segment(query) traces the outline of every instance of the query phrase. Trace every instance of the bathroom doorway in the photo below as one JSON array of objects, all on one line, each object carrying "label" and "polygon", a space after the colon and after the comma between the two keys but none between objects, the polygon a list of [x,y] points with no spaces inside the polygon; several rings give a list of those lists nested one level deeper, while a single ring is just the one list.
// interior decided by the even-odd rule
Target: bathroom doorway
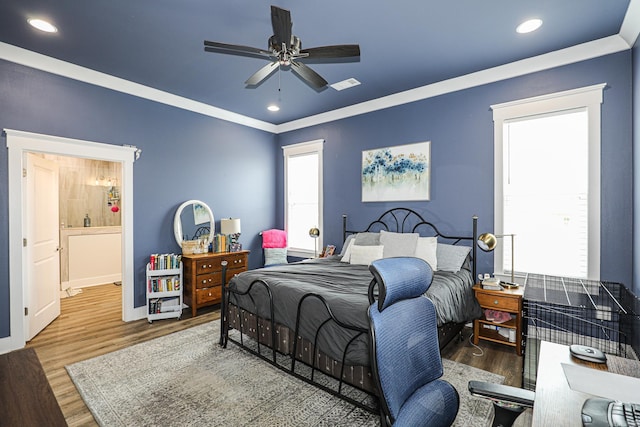
[{"label": "bathroom doorway", "polygon": [[23,233],[26,215],[22,202],[25,192],[22,181],[23,159],[27,152],[86,158],[120,163],[122,167],[120,203],[121,212],[122,252],[122,317],[125,322],[142,318],[145,314],[144,307],[134,308],[133,269],[133,166],[138,150],[131,146],[119,146],[4,129],[7,137],[8,159],[9,194],[9,246],[10,336],[0,342],[0,350],[8,351],[24,347],[27,327],[23,307],[27,307],[29,302],[23,285],[24,279]]},{"label": "bathroom doorway", "polygon": [[60,270],[61,298],[71,297],[81,292],[84,287],[113,283],[120,284],[122,280],[121,229],[121,217],[122,213],[120,202],[122,176],[120,163],[101,160],[46,154],[45,158],[55,162],[59,167],[59,204]]}]

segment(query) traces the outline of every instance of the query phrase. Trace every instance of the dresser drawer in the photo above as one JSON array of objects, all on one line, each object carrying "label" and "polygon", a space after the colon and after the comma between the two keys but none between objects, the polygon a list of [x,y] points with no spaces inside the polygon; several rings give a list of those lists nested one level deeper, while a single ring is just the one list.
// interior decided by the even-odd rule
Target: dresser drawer
[{"label": "dresser drawer", "polygon": [[198,275],[212,272],[216,271],[220,271],[220,267],[218,259],[203,259],[196,261],[196,267],[195,274]]},{"label": "dresser drawer", "polygon": [[514,297],[509,297],[491,294],[477,293],[476,297],[480,305],[484,308],[489,308],[506,311],[517,312],[519,309],[519,299]]},{"label": "dresser drawer", "polygon": [[222,257],[218,257],[209,261],[214,271],[222,271],[222,262],[227,260],[227,270],[245,267],[246,261],[246,255],[242,253],[234,254],[230,253],[225,255]]},{"label": "dresser drawer", "polygon": [[221,286],[215,286],[208,288],[200,289],[196,289],[196,303],[198,305],[213,301],[220,302],[222,293],[221,290]]},{"label": "dresser drawer", "polygon": [[198,289],[211,287],[221,285],[222,277],[222,272],[211,272],[213,273],[198,274],[196,277],[196,288]]}]

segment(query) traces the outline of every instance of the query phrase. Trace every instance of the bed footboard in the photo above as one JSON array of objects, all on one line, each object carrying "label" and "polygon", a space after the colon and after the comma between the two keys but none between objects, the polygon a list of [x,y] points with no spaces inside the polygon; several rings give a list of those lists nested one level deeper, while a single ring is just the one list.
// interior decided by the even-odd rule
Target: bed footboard
[{"label": "bed footboard", "polygon": [[[224,347],[230,341],[284,371],[368,411],[378,413],[378,392],[369,366],[346,364],[346,354],[357,338],[368,337],[368,330],[344,324],[334,317],[330,308],[322,296],[312,293],[305,294],[298,304],[295,330],[275,321],[273,294],[268,283],[263,280],[254,280],[244,292],[228,286],[226,280],[226,263],[223,262],[221,323],[219,344]],[[318,336],[328,323],[347,332],[351,338],[342,350],[342,360],[337,360],[321,350],[318,346]],[[325,321],[316,326],[315,340],[308,340],[299,333],[301,319],[303,319],[307,301],[321,301],[328,315]],[[440,349],[458,335],[464,324],[446,324],[438,328]],[[268,309],[260,315],[253,295],[257,290],[268,299]]]},{"label": "bed footboard", "polygon": [[[315,352],[313,343],[301,337],[296,341],[294,332],[286,326],[276,323],[272,327],[272,322],[257,316],[230,303],[229,310],[229,325],[231,329],[237,330],[240,337],[240,345],[247,346],[244,341],[247,336],[252,339],[256,348],[258,342],[269,349],[274,349],[271,328],[275,328],[276,345],[275,349],[279,354],[291,356],[294,350],[294,341],[296,350],[296,360],[301,362],[310,367],[314,366],[319,371],[336,379],[341,379],[346,383],[371,394],[377,394],[369,366],[344,365],[339,361],[335,360],[321,351]],[[229,338],[232,342],[237,343],[237,339]],[[264,355],[260,357],[270,357]]]}]

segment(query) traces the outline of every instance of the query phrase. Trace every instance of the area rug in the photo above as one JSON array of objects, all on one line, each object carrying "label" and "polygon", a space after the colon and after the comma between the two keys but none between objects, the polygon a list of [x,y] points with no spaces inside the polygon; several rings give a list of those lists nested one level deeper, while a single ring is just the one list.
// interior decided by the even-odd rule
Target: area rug
[{"label": "area rug", "polygon": [[[230,343],[226,350],[218,346],[219,322],[215,321],[178,332],[65,367],[97,422],[102,426],[347,426],[379,426],[379,417],[292,376]],[[470,379],[502,383],[504,377],[444,359],[444,379],[452,383],[460,395],[460,408],[454,426],[488,426],[492,413],[491,404],[485,400],[473,398],[468,393],[467,384]]]}]

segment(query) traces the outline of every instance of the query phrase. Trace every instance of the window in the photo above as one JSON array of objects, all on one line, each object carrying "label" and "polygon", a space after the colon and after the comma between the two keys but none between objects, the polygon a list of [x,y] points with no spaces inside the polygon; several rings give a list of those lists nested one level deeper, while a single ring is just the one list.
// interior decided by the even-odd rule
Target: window
[{"label": "window", "polygon": [[[322,249],[322,232],[323,228],[322,217],[322,202],[323,198],[322,179],[322,156],[324,139],[309,142],[291,145],[283,147],[284,154],[285,184],[285,228],[288,235],[289,255],[304,257],[314,256]],[[316,227],[320,229],[320,237],[312,238],[309,234],[309,230]]]},{"label": "window", "polygon": [[585,88],[493,106],[495,138],[495,234],[506,236],[499,242],[494,257],[494,271],[499,274],[510,274],[512,262],[511,239],[505,235],[514,234],[514,269],[516,274],[531,273],[582,278],[599,279],[600,267],[600,107],[604,84]]}]

